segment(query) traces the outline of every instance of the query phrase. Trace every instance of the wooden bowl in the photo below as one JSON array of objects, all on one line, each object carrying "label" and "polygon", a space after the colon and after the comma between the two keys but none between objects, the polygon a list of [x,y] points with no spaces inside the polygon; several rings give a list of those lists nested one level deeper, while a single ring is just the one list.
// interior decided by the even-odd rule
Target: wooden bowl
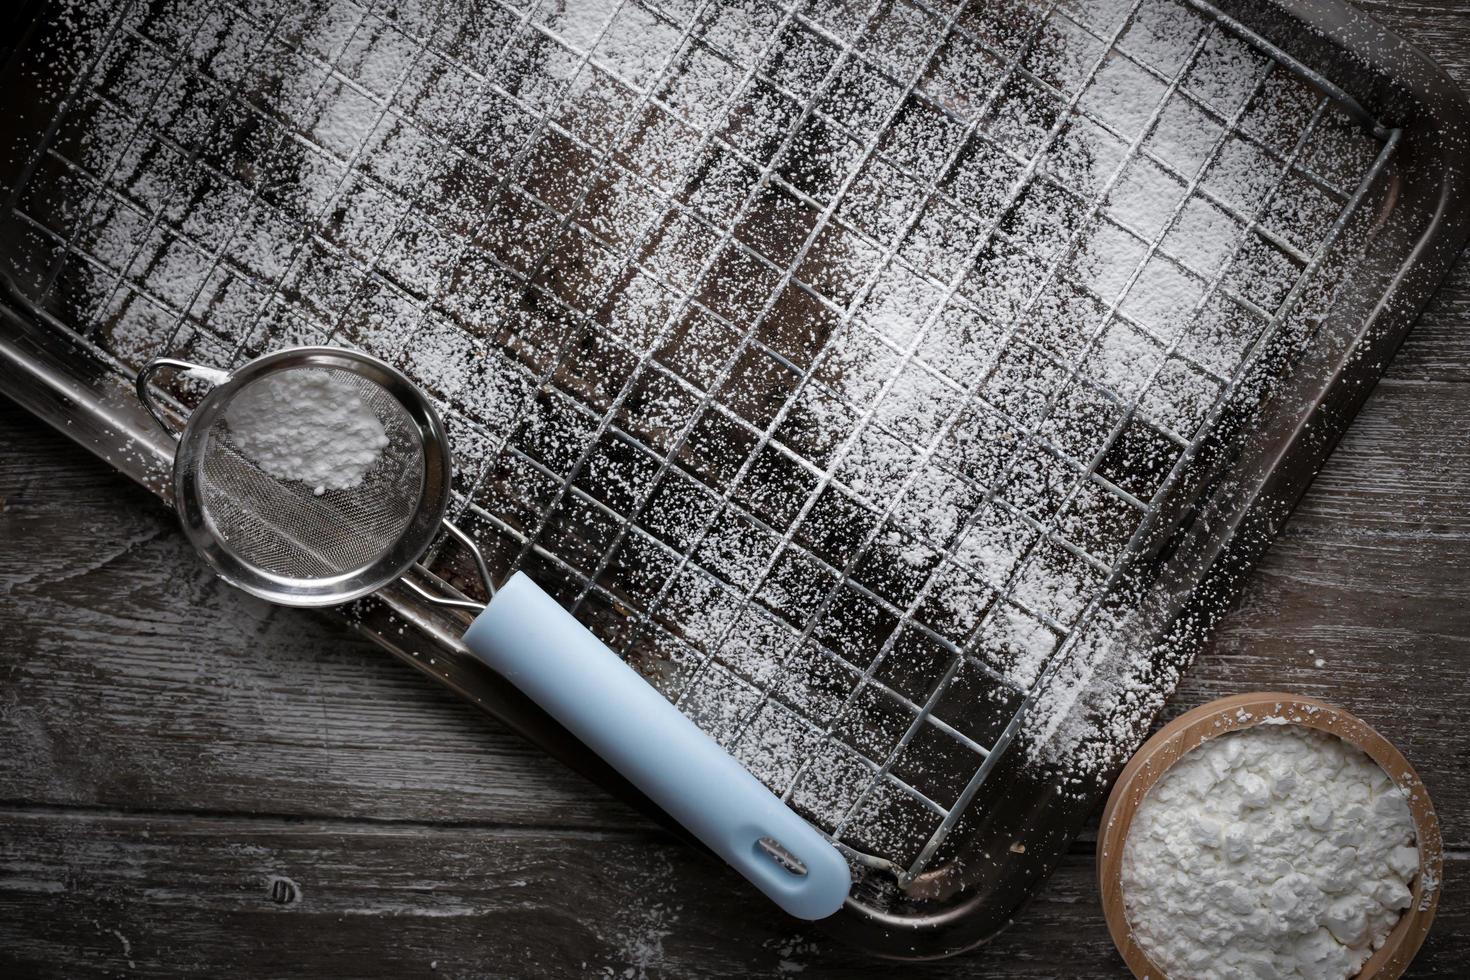
[{"label": "wooden bowl", "polygon": [[1393,980],[1402,974],[1422,944],[1437,908],[1442,871],[1443,845],[1438,821],[1423,782],[1398,750],[1366,723],[1344,710],[1312,698],[1279,693],[1257,693],[1226,697],[1191,710],[1162,728],[1130,759],[1111,792],[1102,819],[1098,848],[1098,871],[1105,916],[1113,941],[1136,978],[1158,980],[1166,976],[1135,941],[1127,921],[1122,892],[1121,871],[1123,849],[1134,815],[1148,791],[1176,760],[1212,737],[1252,727],[1269,718],[1284,718],[1290,722],[1337,735],[1362,749],[1389,774],[1406,795],[1415,826],[1420,868],[1413,884],[1413,899],[1380,949],[1365,963],[1356,980]]}]

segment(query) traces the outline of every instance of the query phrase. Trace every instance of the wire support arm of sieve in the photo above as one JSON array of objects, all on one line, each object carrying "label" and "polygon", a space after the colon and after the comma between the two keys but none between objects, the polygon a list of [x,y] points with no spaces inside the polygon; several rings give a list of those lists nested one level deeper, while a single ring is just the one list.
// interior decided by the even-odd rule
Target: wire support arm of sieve
[{"label": "wire support arm of sieve", "polygon": [[160,428],[177,442],[183,432],[174,426],[168,414],[156,398],[152,387],[153,377],[161,370],[181,371],[191,376],[215,385],[227,377],[227,373],[218,369],[179,359],[166,357],[155,357],[140,369],[135,380],[135,388],[138,399]]},{"label": "wire support arm of sieve", "polygon": [[421,598],[435,605],[444,607],[468,609],[477,613],[485,609],[489,599],[493,599],[496,593],[493,578],[483,553],[473,538],[447,518],[442,521],[443,528],[467,549],[475,564],[487,597],[487,603],[469,599],[448,597],[432,593],[410,579],[404,578],[402,583]]}]

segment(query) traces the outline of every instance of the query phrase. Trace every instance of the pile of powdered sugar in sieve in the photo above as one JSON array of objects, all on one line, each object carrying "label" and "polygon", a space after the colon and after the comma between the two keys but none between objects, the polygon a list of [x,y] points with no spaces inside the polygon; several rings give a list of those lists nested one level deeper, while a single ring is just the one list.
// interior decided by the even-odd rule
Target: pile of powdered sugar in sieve
[{"label": "pile of powdered sugar in sieve", "polygon": [[229,404],[225,417],[232,443],[244,456],[272,476],[282,480],[297,481],[313,487],[316,494],[358,486],[390,442],[379,418],[347,378],[321,368],[282,371],[249,384]]},{"label": "pile of powdered sugar in sieve", "polygon": [[1176,763],[1149,792],[1134,817],[1124,849],[1122,875],[1124,902],[1132,932],[1147,955],[1171,977],[1198,980],[1252,977],[1334,979],[1352,977],[1384,942],[1412,898],[1410,884],[1419,866],[1414,826],[1404,793],[1368,755],[1339,738],[1289,723],[1268,724],[1211,739]]}]

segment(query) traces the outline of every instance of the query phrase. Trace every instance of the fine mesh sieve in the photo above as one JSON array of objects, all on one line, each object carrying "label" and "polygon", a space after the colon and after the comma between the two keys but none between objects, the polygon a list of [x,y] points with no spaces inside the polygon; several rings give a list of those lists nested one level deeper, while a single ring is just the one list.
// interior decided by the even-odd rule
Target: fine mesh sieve
[{"label": "fine mesh sieve", "polygon": [[[443,425],[420,389],[386,363],[355,351],[320,347],[285,350],[254,360],[213,387],[179,436],[174,488],[178,510],[191,540],[225,579],[260,597],[291,605],[327,605],[362,596],[401,576],[421,555],[441,526],[448,499],[449,457]],[[335,440],[351,440],[354,433],[330,431],[329,412],[355,411],[381,425],[383,445],[360,447],[363,452],[377,451],[371,463],[348,479],[324,484],[262,461],[241,443],[240,406],[265,400],[280,413],[283,447],[298,437],[302,454],[320,453]],[[290,401],[293,392],[314,386],[320,394],[316,402]],[[155,361],[141,379],[164,367],[189,369],[180,361]],[[139,391],[161,422],[143,384]],[[315,408],[324,410],[319,420],[308,416]]]}]

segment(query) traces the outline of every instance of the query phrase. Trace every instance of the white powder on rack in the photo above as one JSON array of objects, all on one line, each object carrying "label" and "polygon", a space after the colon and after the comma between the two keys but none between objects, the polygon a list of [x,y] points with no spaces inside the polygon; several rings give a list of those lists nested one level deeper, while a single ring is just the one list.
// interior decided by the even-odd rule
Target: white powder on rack
[{"label": "white powder on rack", "polygon": [[1122,883],[1128,921],[1143,950],[1174,980],[1244,978],[1345,978],[1353,976],[1384,941],[1412,898],[1410,884],[1420,864],[1406,796],[1365,752],[1334,736],[1282,722],[1213,738],[1181,759],[1155,785],[1136,812],[1123,852]]},{"label": "white powder on rack", "polygon": [[[880,513],[927,454],[927,472],[909,482],[854,577],[903,610],[929,580],[914,615],[1021,688],[1045,687],[1026,724],[1054,735],[1041,754],[1078,776],[1097,772],[1139,737],[1184,664],[1123,644],[1079,644],[1063,671],[1047,670],[1073,623],[1037,618],[1077,609],[1102,592],[1104,578],[1050,542],[1066,540],[1109,565],[1126,536],[1103,549],[1120,502],[1029,441],[1036,429],[1085,465],[1097,450],[1085,386],[1108,383],[1152,421],[1188,438],[1218,391],[1164,352],[1169,341],[1224,378],[1237,368],[1249,335],[1229,319],[1186,327],[1177,303],[1225,260],[1237,220],[1196,197],[1136,283],[1130,279],[1201,166],[1207,120],[1175,92],[1151,135],[1138,131],[1166,88],[1115,52],[1057,137],[1046,135],[1113,30],[1118,5],[1072,4],[1044,19],[1038,5],[970,4],[957,32],[920,63],[942,24],[903,5],[878,5],[872,18],[838,4],[806,8],[783,27],[772,4],[706,4],[682,49],[673,25],[637,4],[430,5],[443,22],[431,32],[420,14],[337,0],[312,0],[272,17],[175,5],[153,16],[128,6],[122,38],[87,88],[90,119],[73,148],[82,173],[105,175],[96,203],[59,167],[91,263],[75,263],[65,286],[111,353],[133,364],[170,351],[224,364],[246,336],[268,326],[272,343],[349,343],[397,363],[442,402],[462,471],[518,474],[494,498],[535,503],[542,478],[508,452],[488,458],[524,419],[556,483],[596,430],[572,405],[599,412],[626,372],[570,345],[586,314],[602,351],[624,356],[652,342],[676,300],[712,296],[729,325],[678,329],[641,378],[632,426],[663,450],[705,396],[736,414],[796,402],[773,442],[834,479],[815,493],[862,497],[860,511]],[[704,529],[722,482],[658,499],[680,549],[704,538],[657,611],[672,633],[702,647],[738,632],[728,608],[799,546],[735,518]],[[737,343],[781,280],[755,261],[706,261],[737,223],[737,239],[829,300],[821,318],[850,320],[815,352],[814,379],[795,396],[793,377]],[[314,409],[297,419],[258,419],[256,457],[272,474],[320,489],[357,484],[368,471]],[[1179,90],[1205,96],[1224,119],[1246,99],[1265,63],[1230,32],[1214,31]],[[1086,309],[1048,288],[1017,335],[1046,349],[1054,364],[1006,339],[1066,232],[1102,193],[1138,136],[1178,174],[1135,153],[1096,219],[1077,229],[1078,262],[1057,272],[1096,294]],[[1185,3],[1143,4],[1122,46],[1169,78],[1179,69],[1201,22]],[[1201,186],[1246,213],[1270,187],[1272,159],[1233,135]],[[821,641],[866,669],[875,613],[828,618]],[[832,585],[826,570],[780,583],[793,636]],[[944,421],[997,364],[981,395],[1025,417],[1017,426]],[[691,442],[652,493],[697,480],[702,466],[741,447]],[[222,110],[246,93],[269,112],[240,112],[270,135],[251,139],[238,167],[216,150],[244,133]],[[729,640],[716,655],[750,681],[790,672],[773,645],[761,660]],[[62,6],[97,47],[120,6],[112,0],[74,0]],[[960,482],[941,465],[982,444],[1015,464]],[[838,685],[817,669],[788,700],[825,727],[818,690]],[[624,500],[598,459],[593,454],[576,485],[602,500]],[[784,488],[752,466],[730,495],[739,507]],[[751,382],[716,383],[728,357],[766,366]],[[1002,60],[1023,56],[1027,72],[1062,86],[1051,94],[1002,72]],[[1156,337],[1102,325],[1100,310],[1114,302]],[[802,530],[836,538],[840,519],[813,509]],[[530,284],[538,255],[576,204],[544,272]],[[835,210],[802,259],[797,251],[818,211]],[[769,162],[773,176],[738,222],[735,214]],[[722,675],[706,670],[707,700],[728,705]],[[1030,192],[1008,195],[1043,145]],[[970,251],[1003,216],[998,239],[976,263]],[[533,533],[540,518],[495,511]],[[562,369],[544,385],[539,373],[565,350]],[[789,312],[778,299],[755,337]],[[582,377],[604,380],[608,391],[591,400]],[[997,498],[969,518],[978,488]],[[778,590],[768,574],[752,605]],[[963,118],[940,118],[929,98]]]},{"label": "white powder on rack", "polygon": [[275,478],[309,484],[319,496],[327,490],[347,489],[359,485],[389,442],[381,421],[348,379],[326,370],[304,369],[279,372],[248,385],[229,403],[225,418],[233,444],[246,457]]}]

